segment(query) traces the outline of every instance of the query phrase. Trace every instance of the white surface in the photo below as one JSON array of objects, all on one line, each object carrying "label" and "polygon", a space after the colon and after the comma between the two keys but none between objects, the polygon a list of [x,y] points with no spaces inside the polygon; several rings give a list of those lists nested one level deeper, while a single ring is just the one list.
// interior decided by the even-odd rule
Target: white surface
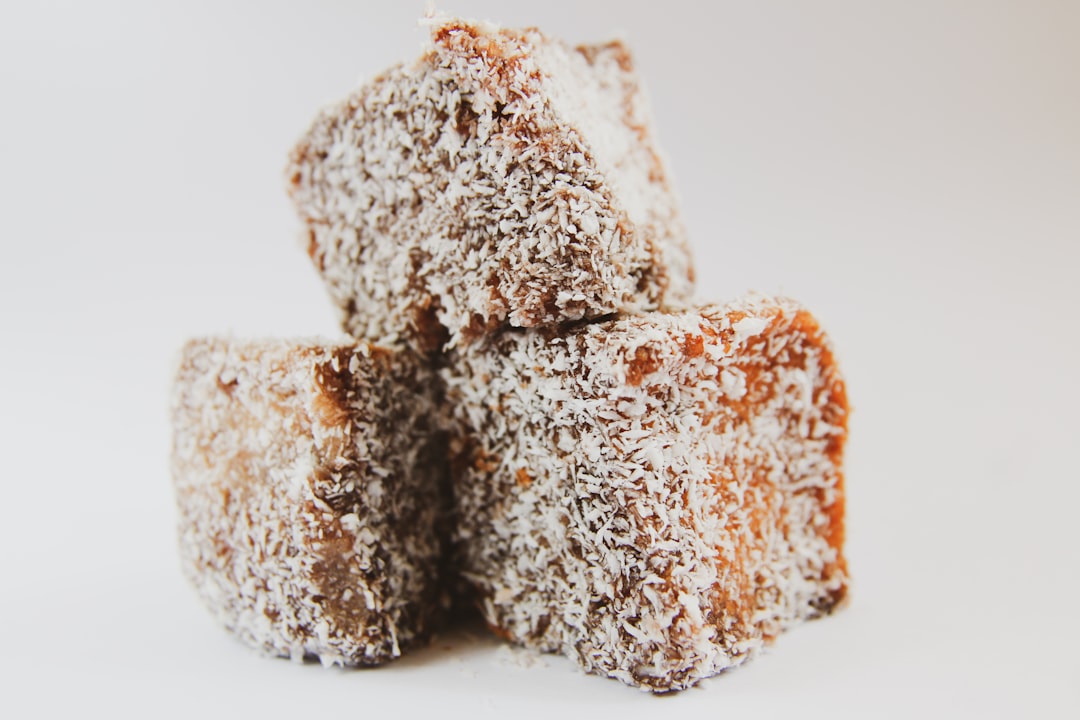
[{"label": "white surface", "polygon": [[525,668],[493,640],[457,637],[385,669],[345,673],[256,658],[214,626],[178,574],[167,464],[166,400],[173,353],[188,335],[232,330],[241,335],[334,333],[332,309],[296,239],[299,228],[282,190],[284,155],[321,103],[345,94],[357,80],[418,52],[420,2],[368,6],[362,3],[28,3],[0,10],[0,239],[0,430],[5,472],[0,527],[0,706],[20,716],[59,711],[132,717],[151,708],[161,716],[410,716],[455,714],[545,717],[577,706],[613,716],[704,713],[734,717],[1076,716],[1080,713],[1077,532],[1078,468],[1080,201],[1080,4],[1065,2],[842,2],[692,3],[508,3],[459,1],[445,7],[463,14],[537,25],[577,42],[625,31],[649,86],[697,251],[702,297],[723,301],[751,288],[789,293],[814,309],[834,337],[855,408],[848,459],[849,556],[856,585],[849,609],[784,636],[767,656],[677,697],[654,699],[607,680],[582,676],[559,657]]}]

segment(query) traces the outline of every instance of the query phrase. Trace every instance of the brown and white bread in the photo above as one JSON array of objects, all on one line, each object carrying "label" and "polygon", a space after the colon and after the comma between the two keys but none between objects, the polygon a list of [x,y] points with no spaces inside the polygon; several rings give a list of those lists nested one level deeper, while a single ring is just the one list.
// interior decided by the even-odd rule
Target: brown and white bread
[{"label": "brown and white bread", "polygon": [[474,586],[485,619],[498,633],[516,643],[574,658],[583,668],[656,692],[681,689],[746,660],[794,623],[829,612],[845,595],[843,455],[848,411],[845,390],[829,342],[813,316],[791,300],[751,297],[723,306],[625,316],[551,332],[509,331],[460,351],[442,372],[456,423],[451,442],[458,550],[465,578]]},{"label": "brown and white bread", "polygon": [[309,231],[308,249],[350,334],[386,344],[404,344],[426,352],[466,344],[501,326],[534,327],[687,301],[693,289],[689,249],[669,176],[655,143],[647,104],[629,52],[621,42],[574,48],[532,29],[516,30],[444,17],[430,21],[431,46],[417,62],[393,67],[320,115],[292,153],[287,173],[290,195]]},{"label": "brown and white bread", "polygon": [[179,512],[180,552],[184,571],[213,615],[245,643],[275,655],[341,665],[376,665],[394,658],[429,635],[439,613],[444,499],[444,452],[434,419],[437,405],[435,375],[412,353],[387,351],[364,343],[305,341],[243,342],[225,339],[199,339],[185,345],[174,388],[172,473]]}]

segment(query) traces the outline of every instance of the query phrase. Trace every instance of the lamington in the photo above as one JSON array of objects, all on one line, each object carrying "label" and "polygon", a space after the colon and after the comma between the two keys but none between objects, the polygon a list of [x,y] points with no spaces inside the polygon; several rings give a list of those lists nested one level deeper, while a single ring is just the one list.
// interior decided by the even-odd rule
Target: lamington
[{"label": "lamington", "polygon": [[274,655],[348,666],[381,664],[428,637],[440,613],[439,567],[444,553],[445,489],[443,440],[434,421],[438,390],[433,371],[411,352],[392,352],[363,343],[303,341],[242,342],[226,339],[199,339],[184,347],[174,389],[172,471],[179,511],[180,552],[184,571],[213,615],[245,643]]},{"label": "lamington", "polygon": [[828,340],[812,315],[793,301],[753,295],[728,305],[623,316],[556,330],[508,331],[458,350],[443,372],[455,423],[450,442],[459,562],[488,624],[501,636],[528,647],[568,655],[584,668],[657,693],[683,689],[751,657],[793,623],[830,612],[845,596],[843,456],[848,412],[845,389]]},{"label": "lamington", "polygon": [[432,352],[469,343],[502,326],[533,327],[657,307],[691,298],[693,274],[688,244],[667,169],[654,141],[649,108],[627,47],[620,41],[574,48],[532,29],[516,30],[462,20],[430,18],[431,45],[418,61],[393,67],[320,115],[291,153],[287,171],[289,193],[308,231],[307,249],[342,316],[344,329],[355,337]]}]

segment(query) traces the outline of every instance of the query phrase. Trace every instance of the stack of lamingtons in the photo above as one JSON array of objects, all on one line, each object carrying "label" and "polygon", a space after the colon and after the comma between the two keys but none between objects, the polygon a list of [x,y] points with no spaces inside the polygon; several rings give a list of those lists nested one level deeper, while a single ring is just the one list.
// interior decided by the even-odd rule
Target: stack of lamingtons
[{"label": "stack of lamingtons", "polygon": [[842,457],[847,416],[846,393],[827,339],[811,315],[792,301],[755,296],[721,306],[691,306],[693,272],[686,238],[629,53],[620,42],[573,48],[536,32],[437,18],[430,49],[414,64],[392,68],[321,115],[290,156],[288,189],[308,229],[308,249],[352,338],[338,342],[194,340],[184,349],[175,392],[173,468],[185,571],[211,610],[245,642],[274,654],[344,665],[378,665],[423,642],[441,622],[447,596],[465,591],[497,634],[519,644],[570,656],[585,669],[657,692],[680,689],[745,660],[795,622],[831,611],[844,596]]}]

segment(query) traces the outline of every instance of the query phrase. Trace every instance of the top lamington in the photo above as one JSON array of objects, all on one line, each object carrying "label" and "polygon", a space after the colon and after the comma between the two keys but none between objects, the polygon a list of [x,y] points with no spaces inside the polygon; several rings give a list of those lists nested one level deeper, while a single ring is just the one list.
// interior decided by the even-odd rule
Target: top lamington
[{"label": "top lamington", "polygon": [[691,259],[668,174],[654,142],[647,106],[627,48],[620,42],[574,48],[532,29],[516,30],[457,20],[430,20],[432,47],[414,64],[394,67],[321,114],[291,154],[288,170],[290,194],[309,230],[308,250],[342,315],[344,328],[355,336],[433,351],[466,343],[502,326],[533,327],[686,301],[692,293]]}]

